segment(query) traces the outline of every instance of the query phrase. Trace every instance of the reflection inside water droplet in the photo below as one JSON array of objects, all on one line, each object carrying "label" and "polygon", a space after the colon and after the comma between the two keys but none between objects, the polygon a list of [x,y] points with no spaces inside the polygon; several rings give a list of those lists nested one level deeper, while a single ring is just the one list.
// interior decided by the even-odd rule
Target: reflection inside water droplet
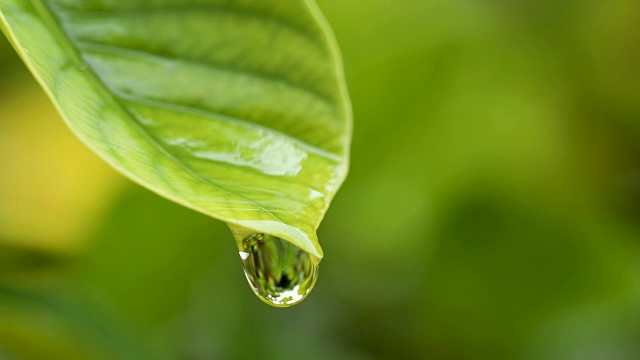
[{"label": "reflection inside water droplet", "polygon": [[317,279],[318,267],[317,262],[307,253],[289,242],[268,234],[256,233],[246,237],[239,243],[240,255],[246,277],[257,296],[267,304],[278,307],[286,307],[291,306],[303,300],[312,289]]}]

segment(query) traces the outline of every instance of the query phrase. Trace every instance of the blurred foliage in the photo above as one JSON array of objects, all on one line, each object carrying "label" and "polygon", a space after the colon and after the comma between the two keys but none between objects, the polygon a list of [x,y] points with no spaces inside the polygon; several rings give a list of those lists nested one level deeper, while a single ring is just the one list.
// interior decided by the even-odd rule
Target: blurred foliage
[{"label": "blurred foliage", "polygon": [[[64,131],[43,95],[4,42],[0,46],[0,210],[0,359],[233,359],[237,358],[322,359],[638,359],[640,352],[640,52],[638,45],[640,3],[629,0],[595,1],[522,1],[322,0],[320,4],[333,26],[343,51],[356,119],[351,173],[319,230],[326,254],[313,295],[292,309],[273,309],[257,300],[247,286],[231,235],[224,225],[162,199],[119,178]],[[14,209],[22,209],[27,198],[34,216],[19,224],[30,231],[13,231]],[[47,224],[59,222],[85,228],[81,231],[49,232]],[[82,212],[73,205],[47,208],[47,203],[82,198]],[[6,153],[7,138],[21,145]],[[57,153],[62,143],[74,150]],[[12,131],[19,124],[32,132]]]}]

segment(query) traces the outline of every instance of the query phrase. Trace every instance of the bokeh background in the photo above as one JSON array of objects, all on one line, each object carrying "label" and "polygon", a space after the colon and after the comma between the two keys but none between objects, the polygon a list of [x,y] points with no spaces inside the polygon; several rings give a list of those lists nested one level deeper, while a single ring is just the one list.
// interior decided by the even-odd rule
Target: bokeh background
[{"label": "bokeh background", "polygon": [[318,232],[326,254],[315,291],[304,303],[289,309],[274,309],[257,300],[246,284],[234,243],[225,225],[161,198],[129,182],[102,163],[72,136],[3,37],[0,41],[0,359],[310,359],[481,359],[640,360],[640,2],[632,0],[319,0],[341,44],[355,115],[352,170]]}]

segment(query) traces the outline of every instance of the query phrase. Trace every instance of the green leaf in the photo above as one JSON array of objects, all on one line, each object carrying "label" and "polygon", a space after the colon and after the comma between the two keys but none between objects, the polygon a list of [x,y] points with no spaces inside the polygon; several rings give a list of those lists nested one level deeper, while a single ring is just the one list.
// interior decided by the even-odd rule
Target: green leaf
[{"label": "green leaf", "polygon": [[250,231],[265,232],[286,239],[321,259],[322,252],[315,233],[332,199],[347,174],[351,123],[351,113],[338,50],[329,28],[312,0],[0,0],[0,23],[3,31],[52,100],[73,132],[90,148],[115,168],[136,182],[167,198],[231,224],[236,235]]}]

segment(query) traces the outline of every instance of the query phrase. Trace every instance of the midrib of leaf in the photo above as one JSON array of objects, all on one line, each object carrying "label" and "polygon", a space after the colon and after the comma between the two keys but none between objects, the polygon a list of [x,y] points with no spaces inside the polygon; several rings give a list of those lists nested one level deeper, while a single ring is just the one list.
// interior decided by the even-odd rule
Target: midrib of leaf
[{"label": "midrib of leaf", "polygon": [[257,128],[276,133],[280,136],[285,138],[311,153],[318,155],[332,161],[340,162],[341,158],[337,155],[302,140],[293,137],[289,135],[256,123],[234,117],[229,115],[216,112],[209,109],[184,105],[165,101],[157,99],[150,99],[123,93],[116,91],[111,91],[117,95],[116,97],[123,101],[136,103],[152,107],[188,114],[206,117],[220,121],[226,121],[239,124],[245,124]]},{"label": "midrib of leaf", "polygon": [[[105,84],[95,76],[92,70],[88,76],[95,87],[102,93],[103,99],[110,100],[111,104],[121,112],[139,132],[142,136],[160,152],[176,163],[188,173],[197,178],[233,196],[252,204],[267,214],[275,220],[286,225],[284,221],[274,213],[255,201],[237,194],[214,182],[210,179],[195,171],[179,160],[156,139],[144,129],[144,128],[130,112],[129,110],[117,101]],[[92,69],[82,58],[78,50],[72,43],[50,8],[46,5],[44,1],[32,0],[34,7],[38,13],[60,44],[71,58],[75,65],[81,68]],[[145,183],[127,169],[123,169],[119,164],[110,162],[119,168],[125,173],[132,177],[139,182]],[[177,197],[164,195],[190,208],[194,208],[189,204],[182,201]],[[112,154],[118,156],[116,152],[111,148],[109,139],[104,138],[105,142],[111,150]],[[163,171],[158,173],[164,179]],[[100,128],[101,135],[106,136]],[[275,130],[266,127],[270,132]],[[194,209],[200,211],[200,209]]]}]

